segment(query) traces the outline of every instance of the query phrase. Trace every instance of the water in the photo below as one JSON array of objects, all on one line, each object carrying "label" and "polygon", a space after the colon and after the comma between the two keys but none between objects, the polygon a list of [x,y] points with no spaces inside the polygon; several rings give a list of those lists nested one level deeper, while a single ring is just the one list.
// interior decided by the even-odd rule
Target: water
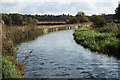
[{"label": "water", "polygon": [[[29,56],[29,58],[25,60],[26,65],[25,72],[25,77],[28,78],[118,78],[119,76],[119,63],[120,61],[113,57],[109,57],[105,55],[101,55],[96,53],[94,53],[89,50],[84,48],[80,45],[76,44],[74,40],[72,35],[74,31],[75,30],[65,30],[63,31],[59,31],[50,33],[39,37],[35,40],[27,42],[21,43],[23,44],[18,45],[18,49],[19,48],[17,52],[18,52],[17,58],[21,63],[23,59],[24,61],[25,56]],[[32,50],[33,49],[32,53],[28,53]]]}]

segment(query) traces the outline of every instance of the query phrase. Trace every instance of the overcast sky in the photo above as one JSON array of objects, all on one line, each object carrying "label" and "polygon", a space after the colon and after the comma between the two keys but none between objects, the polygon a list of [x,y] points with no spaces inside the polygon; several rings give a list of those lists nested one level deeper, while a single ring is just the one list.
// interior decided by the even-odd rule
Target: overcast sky
[{"label": "overcast sky", "polygon": [[57,15],[60,14],[64,14],[62,13],[66,14],[77,15],[75,14],[79,11],[82,11],[86,13],[84,14],[90,15],[95,14],[99,14],[103,13],[108,14],[114,14],[115,12],[115,10],[118,5],[119,0],[1,0],[1,5],[2,9],[0,13],[13,13],[30,14],[53,14]]}]

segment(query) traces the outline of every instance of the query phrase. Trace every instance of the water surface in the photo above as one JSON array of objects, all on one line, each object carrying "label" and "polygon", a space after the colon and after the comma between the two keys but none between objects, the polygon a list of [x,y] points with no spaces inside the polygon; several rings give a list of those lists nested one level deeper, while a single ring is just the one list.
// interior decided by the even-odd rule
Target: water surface
[{"label": "water surface", "polygon": [[[26,78],[118,78],[119,72],[119,67],[118,65],[120,61],[113,57],[109,57],[105,55],[101,55],[96,53],[94,53],[89,50],[84,48],[80,45],[76,44],[74,40],[72,35],[74,31],[75,30],[65,30],[63,31],[59,31],[50,33],[39,37],[35,40],[27,42],[21,43],[23,44],[18,45],[18,49],[19,48],[17,52],[18,52],[17,58],[21,63],[23,59],[24,61],[25,56],[29,56],[30,57],[26,60],[25,61],[26,64],[25,73]],[[33,49],[32,53],[29,52]]]}]

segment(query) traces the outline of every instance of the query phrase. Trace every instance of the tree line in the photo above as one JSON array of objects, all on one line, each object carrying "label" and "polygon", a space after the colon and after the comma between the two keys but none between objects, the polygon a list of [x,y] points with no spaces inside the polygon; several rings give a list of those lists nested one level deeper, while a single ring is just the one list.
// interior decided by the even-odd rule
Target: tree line
[{"label": "tree line", "polygon": [[48,14],[42,15],[36,15],[38,14],[34,15],[26,15],[28,14],[22,15],[17,13],[3,14],[2,15],[2,19],[7,26],[18,25],[20,26],[21,25],[36,24],[39,22],[48,22],[53,21],[54,22],[59,21],[57,22],[62,21],[63,21],[67,23],[67,24],[71,24],[78,23],[87,22],[88,20],[88,19],[84,12],[81,11],[77,13],[76,16],[68,15],[70,14],[66,15],[65,14],[61,15],[46,15]]},{"label": "tree line", "polygon": [[9,14],[2,14],[2,19],[7,26],[18,25],[24,25],[33,24],[37,24],[38,22],[42,22],[47,21],[45,22],[54,21],[66,21],[66,19],[70,19],[70,18],[72,15],[67,14],[69,15],[62,14],[64,15],[56,15],[58,16],[52,15],[46,15],[48,14],[42,15],[36,15],[38,14],[34,15],[28,15],[26,14],[24,15],[16,13],[11,13]]}]

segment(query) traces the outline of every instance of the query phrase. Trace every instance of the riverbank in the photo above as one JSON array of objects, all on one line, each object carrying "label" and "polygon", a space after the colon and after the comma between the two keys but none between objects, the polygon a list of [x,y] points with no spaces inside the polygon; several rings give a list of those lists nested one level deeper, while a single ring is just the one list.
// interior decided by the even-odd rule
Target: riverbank
[{"label": "riverbank", "polygon": [[[25,26],[19,26],[7,27],[4,25],[2,25],[2,51],[3,58],[2,62],[3,60],[2,72],[2,76],[5,78],[16,78],[24,76],[24,69],[25,65],[21,64],[16,60],[16,56],[17,54],[16,52],[17,48],[15,46],[25,41],[33,40],[39,36],[44,34],[44,30],[47,29],[48,31],[46,32],[51,32],[56,31],[56,27],[58,31],[61,30],[69,29],[70,27],[70,29],[75,26],[83,26],[91,24],[92,23],[84,23],[82,24],[69,24],[65,25],[49,26],[35,26],[31,25]],[[9,67],[10,66],[12,67]],[[8,75],[9,74],[11,75]]]},{"label": "riverbank", "polygon": [[86,28],[82,28],[75,30],[75,31],[73,35],[75,40],[77,43],[82,45],[87,48],[88,48],[93,51],[98,51],[99,53],[103,53],[109,55],[116,56],[114,57],[120,58],[120,53],[119,55],[120,51],[120,41],[118,37],[117,39],[117,35],[113,33],[103,33],[105,32],[101,33],[99,31],[93,30],[92,31],[91,27],[84,27]]}]

